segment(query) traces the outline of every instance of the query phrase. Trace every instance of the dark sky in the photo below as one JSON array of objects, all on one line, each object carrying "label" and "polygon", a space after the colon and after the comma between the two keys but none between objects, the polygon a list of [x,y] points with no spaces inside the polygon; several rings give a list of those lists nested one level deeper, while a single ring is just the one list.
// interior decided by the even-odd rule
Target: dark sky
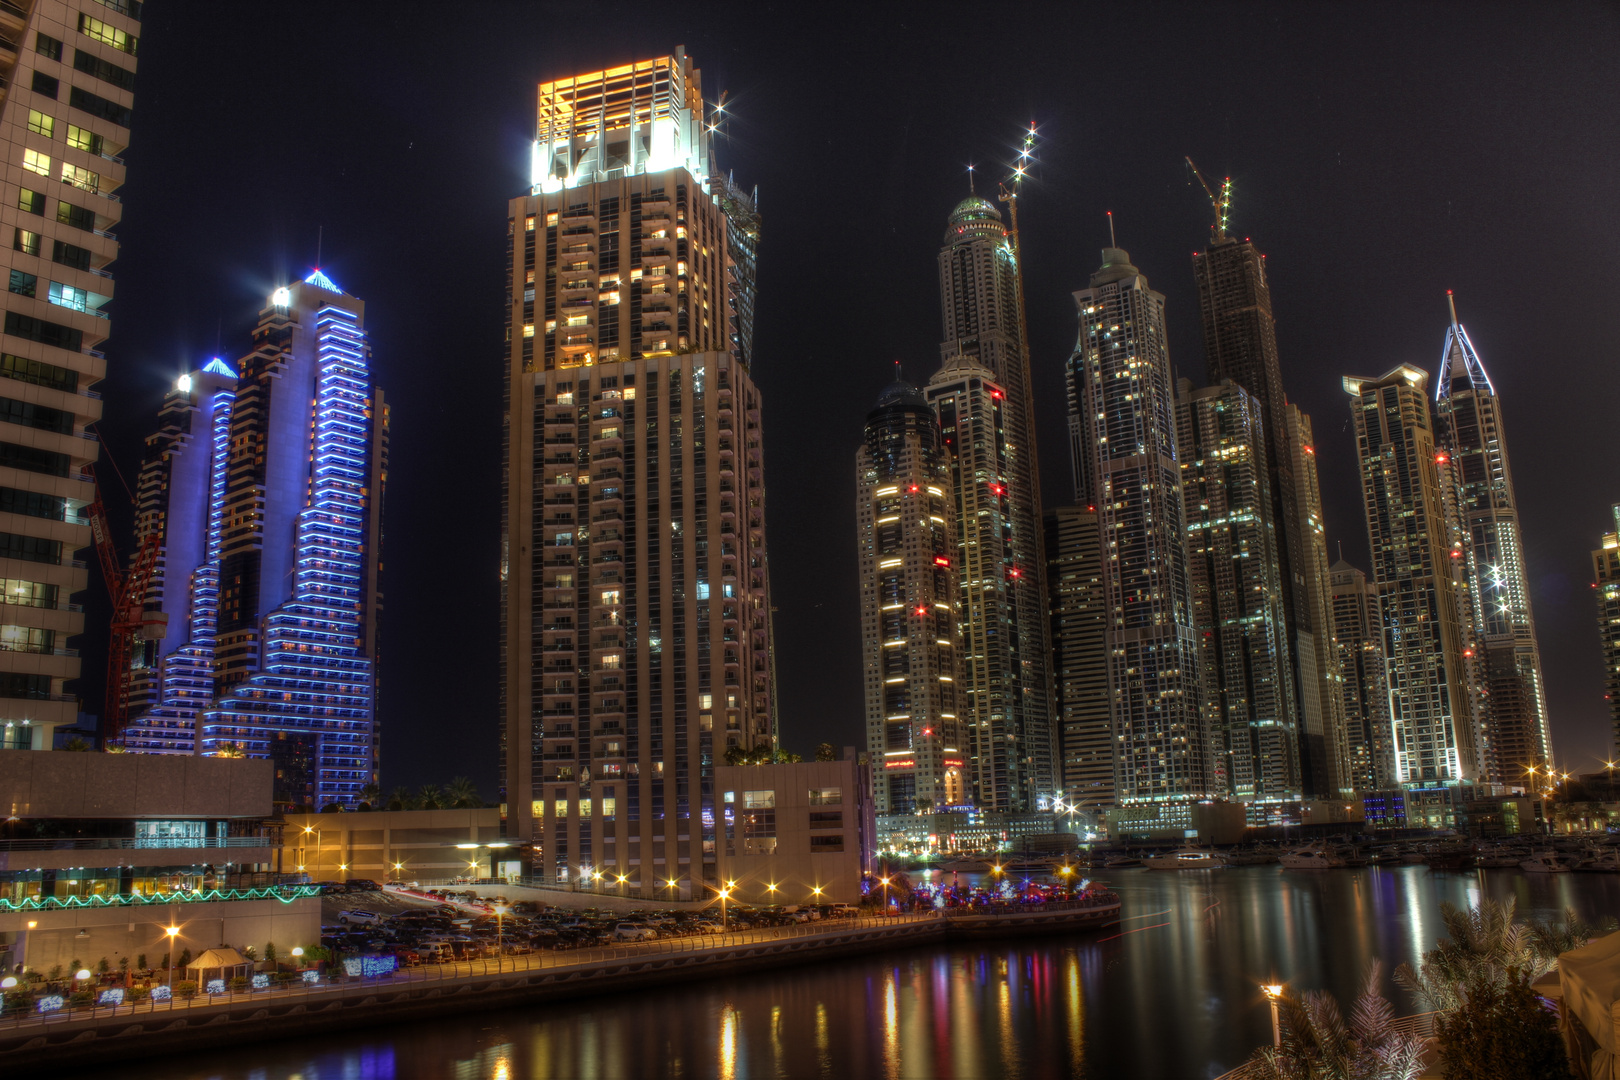
[{"label": "dark sky", "polygon": [[763,217],[756,378],[764,394],[768,522],[784,738],[790,749],[857,741],[862,730],[853,509],[853,457],[866,411],[899,359],[917,382],[936,369],[940,334],[935,256],[970,160],[992,175],[1031,118],[1041,124],[1040,162],[1021,209],[1043,475],[1049,505],[1069,495],[1061,369],[1076,337],[1071,295],[1097,266],[1112,209],[1122,245],[1168,300],[1171,357],[1183,375],[1203,377],[1189,255],[1207,237],[1208,206],[1181,159],[1235,179],[1234,229],[1268,253],[1286,392],[1315,418],[1331,547],[1365,567],[1367,544],[1341,377],[1439,361],[1448,287],[1503,400],[1558,754],[1568,768],[1592,769],[1608,744],[1588,558],[1620,492],[1620,451],[1614,438],[1620,237],[1620,19],[1611,5],[930,4],[908,15],[896,5],[750,4],[711,9],[688,4],[271,3],[152,0],[144,26],[109,361],[103,434],[128,474],[166,384],[223,342],[236,357],[268,292],[313,264],[320,225],[328,274],[365,301],[377,372],[394,412],[386,513],[382,680],[384,787],[471,776],[493,796],[497,734],[496,595],[504,233],[507,200],[526,188],[536,81],[689,48],[711,101],[728,90],[735,119],[719,161],[759,192]]}]

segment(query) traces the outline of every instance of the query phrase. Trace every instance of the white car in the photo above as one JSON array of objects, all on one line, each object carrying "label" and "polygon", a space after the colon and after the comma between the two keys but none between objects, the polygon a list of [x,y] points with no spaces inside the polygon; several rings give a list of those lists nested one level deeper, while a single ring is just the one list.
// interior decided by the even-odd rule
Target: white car
[{"label": "white car", "polygon": [[339,923],[346,925],[380,925],[384,921],[381,915],[373,912],[362,910],[350,910],[341,912],[338,918]]},{"label": "white car", "polygon": [[614,940],[622,942],[633,942],[657,940],[657,934],[655,930],[648,926],[631,923],[619,923],[613,933]]},{"label": "white car", "polygon": [[696,922],[693,926],[694,932],[701,934],[719,934],[724,932],[721,924],[712,921],[705,920]]}]

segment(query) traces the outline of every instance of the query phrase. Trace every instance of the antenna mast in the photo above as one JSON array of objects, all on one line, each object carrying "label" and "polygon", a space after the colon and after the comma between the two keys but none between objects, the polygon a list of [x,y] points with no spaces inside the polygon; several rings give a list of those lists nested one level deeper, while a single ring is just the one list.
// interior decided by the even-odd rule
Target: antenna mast
[{"label": "antenna mast", "polygon": [[1218,196],[1189,156],[1185,160],[1210,201],[1214,212],[1214,223],[1211,227],[1214,243],[1224,242],[1228,238],[1227,230],[1232,198],[1232,182],[1230,177],[1224,178]]}]

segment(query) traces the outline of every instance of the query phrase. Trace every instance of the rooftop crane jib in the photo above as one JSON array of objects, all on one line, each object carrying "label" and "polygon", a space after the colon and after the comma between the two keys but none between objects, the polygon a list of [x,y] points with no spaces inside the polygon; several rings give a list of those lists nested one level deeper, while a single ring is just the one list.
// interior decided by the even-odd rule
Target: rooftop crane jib
[{"label": "rooftop crane jib", "polygon": [[1194,176],[1203,188],[1212,205],[1215,220],[1211,228],[1213,242],[1218,244],[1228,240],[1227,230],[1232,200],[1232,181],[1229,176],[1222,181],[1219,196],[1211,187],[1203,175],[1189,156],[1185,159]]}]

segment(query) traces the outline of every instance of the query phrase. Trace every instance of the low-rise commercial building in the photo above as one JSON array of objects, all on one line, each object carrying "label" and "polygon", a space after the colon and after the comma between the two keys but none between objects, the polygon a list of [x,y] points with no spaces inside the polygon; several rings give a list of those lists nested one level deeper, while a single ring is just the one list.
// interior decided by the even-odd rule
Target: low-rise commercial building
[{"label": "low-rise commercial building", "polygon": [[143,954],[154,967],[168,951],[201,950],[223,944],[261,947],[271,940],[284,947],[319,943],[319,904],[277,874],[275,824],[269,821],[274,765],[267,760],[121,754],[0,752],[0,967],[11,973],[21,966],[43,970],[76,960],[138,963]]},{"label": "low-rise commercial building", "polygon": [[757,905],[860,902],[862,879],[869,870],[876,832],[870,768],[846,748],[844,760],[762,765],[717,766],[714,777],[723,823],[717,854],[720,885],[732,899]]},{"label": "low-rise commercial building", "polygon": [[369,879],[379,882],[440,882],[460,878],[519,877],[516,849],[501,838],[498,807],[303,814],[286,814],[281,859],[286,871],[307,874],[313,880]]}]

